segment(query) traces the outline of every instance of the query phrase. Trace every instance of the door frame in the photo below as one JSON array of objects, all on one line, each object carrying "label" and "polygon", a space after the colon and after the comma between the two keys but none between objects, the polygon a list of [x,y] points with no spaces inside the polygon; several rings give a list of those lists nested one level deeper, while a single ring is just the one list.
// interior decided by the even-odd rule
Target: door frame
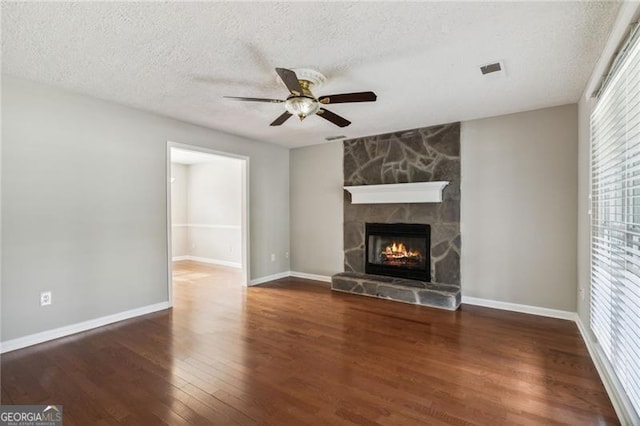
[{"label": "door frame", "polygon": [[249,210],[250,192],[250,157],[216,150],[200,146],[169,141],[167,141],[166,152],[166,172],[165,179],[166,191],[167,245],[168,300],[170,306],[173,306],[172,271],[172,229],[171,206],[171,149],[173,148],[199,152],[241,160],[242,167],[241,176],[242,181],[241,186],[242,190],[241,199],[241,223],[242,285],[247,286],[250,281],[250,252],[249,248],[250,236],[250,230],[249,226],[250,220]]}]

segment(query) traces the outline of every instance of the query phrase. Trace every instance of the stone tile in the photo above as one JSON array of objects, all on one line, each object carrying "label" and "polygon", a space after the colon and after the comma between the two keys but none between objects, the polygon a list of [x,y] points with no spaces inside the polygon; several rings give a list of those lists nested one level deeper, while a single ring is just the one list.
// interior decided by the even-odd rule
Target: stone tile
[{"label": "stone tile", "polygon": [[443,127],[440,131],[427,136],[427,144],[435,150],[449,157],[460,157],[460,123],[454,123]]},{"label": "stone tile", "polygon": [[427,290],[418,290],[417,295],[419,302],[419,304],[428,306],[441,308],[449,310],[456,310],[460,305],[461,300],[460,293],[452,294],[445,294]]},{"label": "stone tile", "polygon": [[438,207],[439,213],[439,221],[446,223],[460,223],[460,202],[456,201],[450,200],[441,202]]},{"label": "stone tile", "polygon": [[[459,178],[460,174],[460,159],[449,159],[442,157],[436,164],[434,169],[433,176],[433,181],[444,181],[457,182]],[[455,186],[450,184],[447,186]]]},{"label": "stone tile", "polygon": [[439,205],[435,203],[418,203],[414,204],[409,204],[409,210],[408,219],[410,223],[416,223],[433,224],[439,222]]},{"label": "stone tile", "polygon": [[[354,157],[349,153],[345,153],[343,160],[343,174],[345,177],[349,177],[357,171],[358,167]],[[345,184],[346,186],[350,185],[345,179]]]},{"label": "stone tile", "polygon": [[356,282],[348,278],[336,277],[332,277],[332,288],[338,290],[350,292],[354,287],[356,284]]},{"label": "stone tile", "polygon": [[353,293],[360,294],[364,294],[365,292],[365,290],[362,284],[356,284],[351,291]]},{"label": "stone tile", "polygon": [[359,144],[351,148],[351,154],[354,158],[356,163],[359,167],[363,167],[371,161],[371,158],[368,153],[364,145],[363,144]]},{"label": "stone tile", "polygon": [[460,185],[451,185],[451,184],[444,188],[444,189],[442,193],[442,197],[443,201],[459,201],[461,197],[460,189]]},{"label": "stone tile", "polygon": [[403,150],[401,145],[397,143],[391,143],[387,152],[384,158],[384,163],[388,163],[399,162],[405,159],[405,154]]},{"label": "stone tile", "polygon": [[449,241],[443,241],[431,247],[431,253],[432,257],[438,258],[445,254],[446,251],[449,250],[450,246]]},{"label": "stone tile", "polygon": [[364,236],[365,230],[364,223],[360,222],[351,221],[344,223],[344,249],[347,250],[358,248],[364,246]]},{"label": "stone tile", "polygon": [[366,185],[374,185],[382,183],[382,175],[381,171],[383,163],[383,158],[377,158],[370,161],[365,165],[361,168],[359,173],[364,180]]},{"label": "stone tile", "polygon": [[445,257],[435,263],[435,281],[441,283],[460,285],[460,258],[458,253],[454,250],[449,250]]},{"label": "stone tile", "polygon": [[369,282],[366,281],[362,283],[362,285],[364,289],[364,293],[368,295],[376,296],[377,294],[377,289],[378,285],[377,283]]},{"label": "stone tile", "polygon": [[[357,294],[364,294],[381,298],[451,310],[457,309],[460,305],[461,295],[459,286],[420,282],[415,281],[358,273],[345,272],[332,276],[332,289]],[[418,287],[402,285],[409,283],[419,283]]]},{"label": "stone tile", "polygon": [[459,252],[461,248],[461,236],[459,235],[453,239],[452,244],[457,250]]},{"label": "stone tile", "polygon": [[350,250],[344,252],[345,267],[345,271],[362,272],[363,274],[365,270],[364,265],[364,250]]},{"label": "stone tile", "polygon": [[436,223],[431,225],[431,239],[432,247],[437,244],[444,241],[450,241],[460,234],[459,228],[459,224],[455,223]]},{"label": "stone tile", "polygon": [[364,150],[365,149],[369,157],[370,158],[374,158],[378,157],[377,151],[378,145],[378,144],[375,140],[369,139],[367,139],[363,141]]},{"label": "stone tile", "polygon": [[388,285],[378,285],[378,297],[401,301],[416,304],[418,301],[415,294],[413,290],[400,288],[396,287],[392,287]]},{"label": "stone tile", "polygon": [[406,204],[393,204],[390,209],[389,213],[390,213],[388,217],[382,223],[407,223],[409,219],[408,220],[409,214],[409,210]]},{"label": "stone tile", "polygon": [[409,176],[408,171],[403,170],[399,170],[396,175],[396,183],[410,183],[410,179]]},{"label": "stone tile", "polygon": [[423,169],[421,169],[413,165],[409,165],[408,172],[408,176],[407,180],[410,182],[428,182],[432,180],[432,173]]}]

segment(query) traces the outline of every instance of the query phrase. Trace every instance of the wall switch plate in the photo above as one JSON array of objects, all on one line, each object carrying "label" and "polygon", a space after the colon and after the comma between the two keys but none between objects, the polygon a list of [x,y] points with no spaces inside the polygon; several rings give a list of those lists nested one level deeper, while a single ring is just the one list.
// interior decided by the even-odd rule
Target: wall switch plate
[{"label": "wall switch plate", "polygon": [[52,295],[51,291],[47,291],[45,292],[41,292],[40,297],[40,305],[43,306],[51,305],[52,301]]},{"label": "wall switch plate", "polygon": [[275,262],[276,260],[276,255],[277,254],[273,253],[271,255],[271,262]]}]

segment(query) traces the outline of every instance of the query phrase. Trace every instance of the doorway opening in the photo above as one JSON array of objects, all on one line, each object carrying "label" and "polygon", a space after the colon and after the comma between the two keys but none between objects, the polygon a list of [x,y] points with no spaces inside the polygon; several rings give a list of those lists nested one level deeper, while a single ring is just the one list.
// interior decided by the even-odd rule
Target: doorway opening
[{"label": "doorway opening", "polygon": [[248,158],[194,146],[169,142],[167,148],[167,209],[168,243],[169,301],[173,306],[173,285],[192,282],[207,273],[220,278],[216,281],[230,285],[247,285],[249,276],[248,255]]}]

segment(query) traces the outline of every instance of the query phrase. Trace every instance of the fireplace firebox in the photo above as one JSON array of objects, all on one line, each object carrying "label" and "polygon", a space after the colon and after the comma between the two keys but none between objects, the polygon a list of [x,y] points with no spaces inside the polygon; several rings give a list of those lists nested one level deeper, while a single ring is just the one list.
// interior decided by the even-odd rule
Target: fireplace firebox
[{"label": "fireplace firebox", "polygon": [[369,274],[389,276],[431,282],[430,262],[430,225],[424,224],[384,223],[366,223],[365,248],[365,271]]}]

